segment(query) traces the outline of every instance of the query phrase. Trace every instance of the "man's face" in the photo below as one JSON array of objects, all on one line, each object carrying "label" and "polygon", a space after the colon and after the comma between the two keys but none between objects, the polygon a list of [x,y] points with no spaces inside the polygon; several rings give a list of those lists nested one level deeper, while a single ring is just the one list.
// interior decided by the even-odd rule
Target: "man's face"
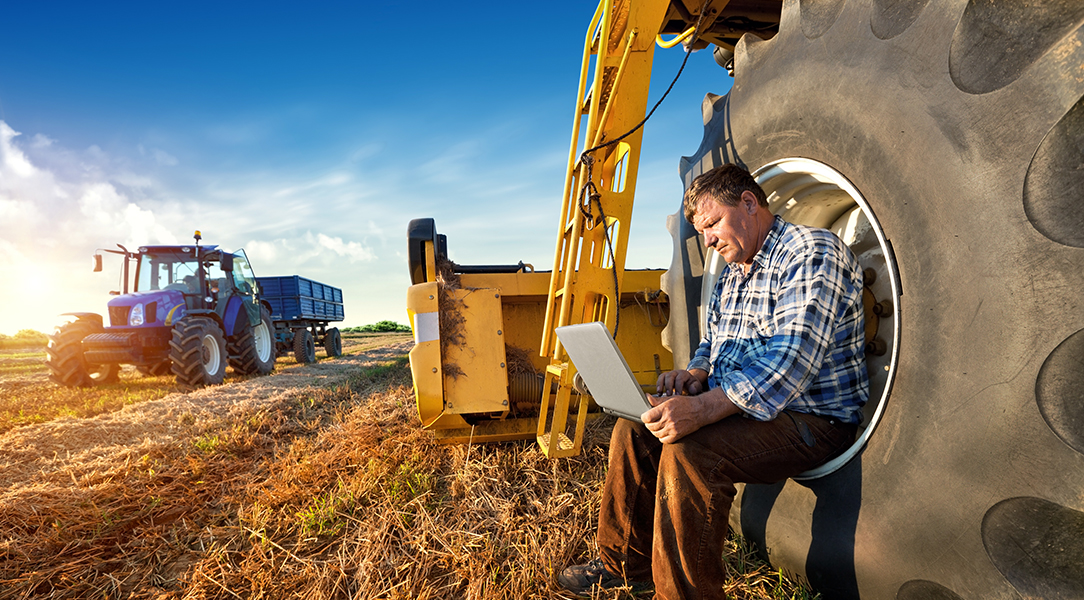
[{"label": "man's face", "polygon": [[727,206],[709,197],[702,198],[693,219],[693,225],[696,231],[704,235],[707,246],[716,250],[729,263],[751,263],[754,257],[759,250],[760,236],[756,217],[758,205],[755,196],[750,192],[744,192],[737,206]]}]

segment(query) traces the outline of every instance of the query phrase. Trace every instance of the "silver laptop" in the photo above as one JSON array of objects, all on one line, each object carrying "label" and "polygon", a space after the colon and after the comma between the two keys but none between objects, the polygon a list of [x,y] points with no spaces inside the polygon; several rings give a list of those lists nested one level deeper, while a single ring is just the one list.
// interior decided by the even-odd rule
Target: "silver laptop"
[{"label": "silver laptop", "polygon": [[600,321],[555,328],[555,332],[597,404],[607,413],[638,422],[642,413],[651,408],[643,391],[606,327]]}]

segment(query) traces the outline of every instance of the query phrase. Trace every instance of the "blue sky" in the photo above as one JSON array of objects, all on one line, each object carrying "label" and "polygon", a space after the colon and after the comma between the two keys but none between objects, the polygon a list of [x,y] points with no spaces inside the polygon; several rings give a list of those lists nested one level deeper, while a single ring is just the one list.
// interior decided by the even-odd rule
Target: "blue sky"
[{"label": "blue sky", "polygon": [[[0,286],[0,334],[25,328],[50,331],[63,311],[102,311],[110,289],[117,289],[119,264],[106,262],[106,273],[91,273],[94,248],[151,243],[186,243],[199,228],[206,243],[247,250],[258,275],[300,274],[344,289],[346,327],[388,319],[406,323],[406,224],[413,218],[432,217],[449,240],[449,257],[462,264],[531,262],[543,270],[551,264],[583,42],[594,2],[505,3],[322,3],[305,7],[292,3],[24,3],[5,6],[5,33],[0,38],[0,277],[23,284]],[[678,157],[696,151],[701,135],[700,104],[705,92],[727,93],[731,81],[706,50],[693,54],[680,82],[647,126],[627,266],[664,267],[671,259],[664,217],[677,211],[681,190],[677,173]],[[684,57],[680,48],[656,51],[651,103],[663,93]]]}]

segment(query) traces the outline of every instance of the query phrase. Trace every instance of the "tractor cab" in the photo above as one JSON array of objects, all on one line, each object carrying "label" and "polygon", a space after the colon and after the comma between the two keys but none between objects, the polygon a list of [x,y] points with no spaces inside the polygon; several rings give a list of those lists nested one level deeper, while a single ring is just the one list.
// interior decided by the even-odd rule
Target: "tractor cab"
[{"label": "tractor cab", "polygon": [[[139,248],[135,285],[136,293],[165,290],[181,292],[190,311],[204,308],[214,310],[220,302],[236,294],[251,297],[258,292],[256,280],[244,249],[231,254],[214,246],[197,247],[185,246],[149,246]],[[194,256],[198,250],[200,257]]]},{"label": "tractor cab", "polygon": [[[216,292],[225,278],[220,261],[221,252],[214,246],[199,247],[189,246],[149,246],[139,248],[136,274],[134,289],[136,294],[163,291],[173,291],[181,293],[188,311],[204,308],[213,308],[217,298]],[[211,257],[216,257],[220,260],[207,260]]]}]

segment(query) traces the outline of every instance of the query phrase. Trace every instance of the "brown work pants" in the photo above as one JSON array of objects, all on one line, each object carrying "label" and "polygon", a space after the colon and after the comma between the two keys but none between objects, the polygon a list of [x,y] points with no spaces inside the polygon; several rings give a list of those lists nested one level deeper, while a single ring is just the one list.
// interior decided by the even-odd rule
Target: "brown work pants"
[{"label": "brown work pants", "polygon": [[704,427],[672,444],[663,444],[641,424],[620,418],[613,431],[609,456],[609,467],[601,505],[598,538],[601,556],[608,571],[624,575],[628,581],[654,581],[657,600],[726,598],[723,588],[726,578],[722,555],[727,532],[730,508],[736,493],[735,483],[773,483],[804,472],[841,453],[854,439],[856,426],[813,415],[786,411],[767,423],[735,415]]}]

